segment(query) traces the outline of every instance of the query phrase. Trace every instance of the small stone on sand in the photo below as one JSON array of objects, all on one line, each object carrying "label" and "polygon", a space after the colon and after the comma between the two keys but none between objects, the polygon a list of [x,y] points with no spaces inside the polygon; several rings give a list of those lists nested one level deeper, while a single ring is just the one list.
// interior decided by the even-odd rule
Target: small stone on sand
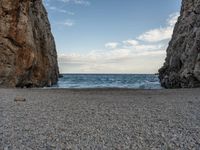
[{"label": "small stone on sand", "polygon": [[25,102],[27,100],[23,97],[18,96],[16,97],[15,97],[14,101],[19,102]]}]

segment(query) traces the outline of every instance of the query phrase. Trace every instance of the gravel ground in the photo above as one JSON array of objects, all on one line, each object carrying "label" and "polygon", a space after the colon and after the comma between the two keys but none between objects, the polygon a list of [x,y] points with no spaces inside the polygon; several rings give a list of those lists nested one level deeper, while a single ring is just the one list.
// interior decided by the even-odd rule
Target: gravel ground
[{"label": "gravel ground", "polygon": [[[74,90],[54,89],[0,89],[0,150],[37,150],[84,149],[109,149],[107,150],[116,149],[122,150],[127,149],[139,149],[143,150],[147,149],[180,150],[200,149],[200,89],[164,90],[133,90],[111,89]],[[26,102],[15,102],[14,99],[17,95],[26,98]]]}]

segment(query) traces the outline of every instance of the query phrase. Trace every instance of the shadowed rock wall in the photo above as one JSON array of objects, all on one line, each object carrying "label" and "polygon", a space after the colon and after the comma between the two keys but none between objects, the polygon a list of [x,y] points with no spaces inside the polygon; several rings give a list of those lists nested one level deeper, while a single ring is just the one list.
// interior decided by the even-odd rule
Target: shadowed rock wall
[{"label": "shadowed rock wall", "polygon": [[181,14],[175,26],[174,32],[168,48],[167,51],[167,57],[165,61],[164,65],[159,71],[159,76],[161,83],[162,86],[166,88],[185,88],[200,87],[200,0],[183,0],[182,3]]}]

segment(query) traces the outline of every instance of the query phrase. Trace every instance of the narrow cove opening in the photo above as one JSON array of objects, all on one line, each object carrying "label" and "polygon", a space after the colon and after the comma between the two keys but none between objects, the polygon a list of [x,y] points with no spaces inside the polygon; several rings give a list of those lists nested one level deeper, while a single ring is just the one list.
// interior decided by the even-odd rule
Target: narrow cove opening
[{"label": "narrow cove opening", "polygon": [[[62,75],[55,87],[64,88],[123,88],[146,89],[159,89],[161,88],[158,76],[158,70],[163,65],[166,55],[166,50],[172,34],[174,26],[179,16],[181,1],[173,1],[161,2],[157,0],[150,3],[144,3],[145,0],[138,2],[134,2],[130,0],[126,2],[112,0],[108,2],[102,1],[95,2],[87,0],[81,0],[80,4],[75,1],[49,1],[45,0],[44,4],[48,12],[57,47],[59,68]],[[159,4],[160,8],[156,8]]]}]

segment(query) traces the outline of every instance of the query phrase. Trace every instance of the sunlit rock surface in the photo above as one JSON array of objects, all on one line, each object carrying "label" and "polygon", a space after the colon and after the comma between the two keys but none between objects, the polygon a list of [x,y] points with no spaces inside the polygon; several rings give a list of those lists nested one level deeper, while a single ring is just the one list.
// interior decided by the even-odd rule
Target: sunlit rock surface
[{"label": "sunlit rock surface", "polygon": [[57,82],[58,77],[58,73],[57,56],[54,39],[51,33],[50,25],[47,17],[47,13],[44,7],[43,8],[42,0],[0,0],[0,86],[7,87],[36,87],[49,86]]}]

